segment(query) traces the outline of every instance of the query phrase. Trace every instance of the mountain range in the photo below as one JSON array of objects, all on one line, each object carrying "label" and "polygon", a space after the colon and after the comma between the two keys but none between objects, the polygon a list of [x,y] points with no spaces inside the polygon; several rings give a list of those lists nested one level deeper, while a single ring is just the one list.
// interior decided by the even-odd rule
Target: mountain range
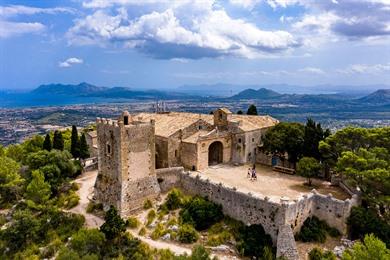
[{"label": "mountain range", "polygon": [[[269,105],[288,104],[309,107],[344,107],[350,105],[355,107],[367,105],[368,106],[390,106],[390,89],[380,89],[372,93],[365,95],[356,95],[339,93],[321,94],[292,94],[280,93],[272,89],[262,87],[257,89],[256,86],[239,91],[237,85],[221,84],[214,85],[213,91],[210,85],[185,86],[171,90],[146,90],[121,87],[103,87],[84,82],[75,85],[69,84],[51,84],[41,85],[35,89],[27,93],[11,93],[3,92],[0,96],[0,107],[19,107],[57,105],[78,104],[112,102],[127,100],[185,100],[211,102],[247,102],[252,100],[254,103],[271,104]],[[232,94],[231,89],[235,86],[236,94]],[[224,95],[221,95],[221,90],[225,90]],[[288,88],[291,85],[284,85]],[[229,96],[227,92],[231,93]]]}]

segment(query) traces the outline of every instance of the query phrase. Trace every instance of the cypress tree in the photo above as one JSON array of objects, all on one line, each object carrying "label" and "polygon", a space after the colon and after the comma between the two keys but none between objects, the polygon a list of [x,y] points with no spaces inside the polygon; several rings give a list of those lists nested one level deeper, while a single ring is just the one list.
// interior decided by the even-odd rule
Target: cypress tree
[{"label": "cypress tree", "polygon": [[79,153],[80,158],[84,159],[89,158],[90,154],[89,152],[89,148],[86,139],[84,132],[81,136],[80,140]]},{"label": "cypress tree", "polygon": [[48,134],[46,134],[45,139],[43,143],[43,149],[49,151],[52,149],[52,145],[50,135]]},{"label": "cypress tree", "polygon": [[251,105],[250,105],[247,111],[247,115],[258,115],[257,109],[255,105],[253,104]]},{"label": "cypress tree", "polygon": [[71,140],[71,153],[74,158],[76,158],[80,157],[80,143],[78,135],[78,133],[77,129],[75,125],[72,125]]},{"label": "cypress tree", "polygon": [[57,129],[54,133],[53,142],[53,149],[61,150],[61,152],[64,148],[64,141],[62,135],[63,134],[59,131]]}]

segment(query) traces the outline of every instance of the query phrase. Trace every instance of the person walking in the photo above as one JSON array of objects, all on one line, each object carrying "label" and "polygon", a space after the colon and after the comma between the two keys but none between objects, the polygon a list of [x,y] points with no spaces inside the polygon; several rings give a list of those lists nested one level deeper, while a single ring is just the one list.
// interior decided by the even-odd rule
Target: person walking
[{"label": "person walking", "polygon": [[251,168],[248,168],[247,177],[249,179],[251,179],[252,173],[252,172]]},{"label": "person walking", "polygon": [[252,175],[251,180],[257,180],[256,169],[254,164],[252,170]]}]

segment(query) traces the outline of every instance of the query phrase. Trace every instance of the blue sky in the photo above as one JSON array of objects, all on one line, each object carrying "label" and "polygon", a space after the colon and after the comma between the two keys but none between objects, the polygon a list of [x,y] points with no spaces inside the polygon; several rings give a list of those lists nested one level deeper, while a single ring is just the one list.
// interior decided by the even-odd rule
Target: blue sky
[{"label": "blue sky", "polygon": [[121,86],[141,88],[172,88],[185,84],[212,84],[220,82],[236,84],[265,84],[283,83],[303,85],[317,85],[322,84],[345,85],[390,84],[390,0],[234,0],[219,1],[207,0],[178,0],[174,1],[158,0],[84,0],[10,1],[0,0],[0,89],[26,89],[49,83],[78,83],[84,81],[103,86]]}]

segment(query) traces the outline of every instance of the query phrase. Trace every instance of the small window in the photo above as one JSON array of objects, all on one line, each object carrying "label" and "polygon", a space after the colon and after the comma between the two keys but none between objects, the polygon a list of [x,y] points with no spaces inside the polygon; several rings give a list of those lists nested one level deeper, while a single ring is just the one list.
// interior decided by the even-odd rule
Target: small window
[{"label": "small window", "polygon": [[221,119],[223,118],[223,114],[221,112],[219,115],[220,120]]},{"label": "small window", "polygon": [[256,141],[254,140],[256,139],[252,138],[252,142]]},{"label": "small window", "polygon": [[248,157],[251,157],[252,154],[250,153],[249,152]]},{"label": "small window", "polygon": [[238,140],[238,143],[241,143],[242,141],[240,137]]},{"label": "small window", "polygon": [[201,124],[200,126],[199,124],[198,129],[201,130],[202,128]]},{"label": "small window", "polygon": [[124,116],[124,125],[128,125],[129,124],[129,120],[128,116]]},{"label": "small window", "polygon": [[107,144],[107,153],[108,155],[111,154],[111,148],[110,144]]}]

